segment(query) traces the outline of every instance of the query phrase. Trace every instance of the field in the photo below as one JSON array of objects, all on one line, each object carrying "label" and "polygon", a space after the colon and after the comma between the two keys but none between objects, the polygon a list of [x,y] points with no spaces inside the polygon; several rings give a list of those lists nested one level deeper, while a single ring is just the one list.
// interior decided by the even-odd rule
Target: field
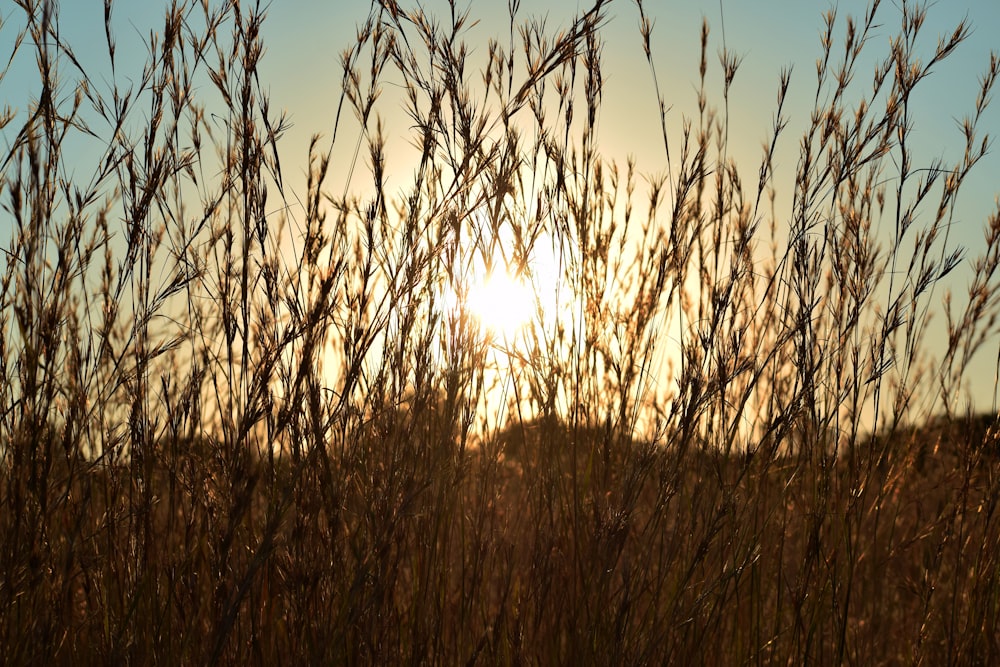
[{"label": "field", "polygon": [[[439,15],[378,1],[344,54],[333,136],[316,136],[304,161],[278,150],[289,123],[271,104],[260,71],[266,13],[262,4],[175,1],[165,11],[140,80],[90,72],[61,36],[56,2],[19,0],[0,29],[13,53],[36,62],[39,95],[0,112],[3,269],[0,285],[0,664],[31,664],[1000,664],[1000,421],[969,406],[968,378],[996,360],[1000,307],[1000,212],[981,221],[983,241],[965,252],[949,237],[963,183],[991,145],[978,123],[987,111],[1000,60],[984,62],[979,91],[959,125],[964,152],[954,165],[916,154],[908,140],[917,90],[967,39],[965,23],[941,39],[921,33],[925,7],[878,3],[855,19],[826,13],[816,70],[815,108],[797,145],[792,180],[776,169],[791,72],[778,77],[772,130],[758,164],[738,164],[729,149],[730,94],[741,60],[702,27],[696,112],[672,134],[671,96],[657,67],[654,25],[641,1],[632,6],[662,121],[665,162],[649,170],[604,159],[596,129],[602,101],[602,36],[610,3],[598,2],[559,32],[521,10],[473,55],[463,40],[474,18],[454,3]],[[387,151],[388,120],[401,116],[414,150],[405,169]],[[487,319],[508,297],[483,286],[503,275],[528,309]],[[106,61],[117,62],[111,2],[104,4]],[[356,187],[341,189],[329,174],[346,165]],[[102,147],[90,162],[76,148],[81,137]],[[900,26],[892,40],[868,39],[883,24]],[[357,153],[334,149],[354,127]],[[305,172],[304,191],[294,192],[293,170]]]}]

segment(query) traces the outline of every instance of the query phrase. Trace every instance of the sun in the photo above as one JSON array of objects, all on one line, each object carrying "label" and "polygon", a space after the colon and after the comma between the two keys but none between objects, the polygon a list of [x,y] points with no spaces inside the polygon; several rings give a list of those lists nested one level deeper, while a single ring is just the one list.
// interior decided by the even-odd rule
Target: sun
[{"label": "sun", "polygon": [[[469,284],[464,299],[465,306],[486,336],[495,344],[509,351],[519,347],[521,337],[533,327],[538,326],[544,329],[553,329],[557,320],[566,315],[569,294],[562,279],[563,264],[559,246],[546,232],[535,233],[531,248],[516,250],[512,239],[503,237],[497,246],[472,258]],[[510,257],[521,252],[523,261],[514,261]]]},{"label": "sun", "polygon": [[[494,227],[484,212],[476,210],[468,216],[468,229],[462,228],[453,251],[446,256],[447,265],[440,284],[440,302],[448,318],[471,325],[479,342],[492,349],[491,363],[502,365],[525,362],[532,356],[528,351],[550,332],[559,330],[559,325],[570,311],[571,296],[564,278],[565,265],[562,245],[546,231],[524,224],[515,231],[513,224]],[[536,216],[525,215],[525,219],[534,220]]]},{"label": "sun", "polygon": [[485,275],[482,280],[472,286],[467,297],[467,304],[471,312],[487,333],[499,339],[510,341],[514,339],[524,326],[530,323],[535,312],[535,292],[523,279],[513,276],[508,271],[500,269]]}]

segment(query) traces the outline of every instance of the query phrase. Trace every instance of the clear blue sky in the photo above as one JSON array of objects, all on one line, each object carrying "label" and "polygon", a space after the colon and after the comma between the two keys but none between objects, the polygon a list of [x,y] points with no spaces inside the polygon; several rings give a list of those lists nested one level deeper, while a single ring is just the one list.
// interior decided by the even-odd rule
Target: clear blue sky
[{"label": "clear blue sky", "polygon": [[[791,173],[797,157],[797,142],[807,121],[815,84],[814,63],[820,52],[821,15],[831,3],[796,0],[737,1],[689,0],[672,2],[647,0],[647,12],[654,18],[653,47],[674,130],[694,108],[700,23],[704,15],[712,26],[712,57],[720,46],[724,25],[727,47],[744,58],[731,94],[730,152],[745,169],[745,180],[754,181],[761,148],[771,123],[780,68],[794,66],[787,113],[792,117],[778,156],[779,197],[791,194]],[[330,133],[340,82],[339,56],[370,9],[364,0],[272,0],[263,36],[267,48],[261,80],[269,87],[273,107],[286,109],[295,125],[284,140],[282,158],[290,184],[301,187],[309,138],[313,133]],[[974,30],[970,40],[926,83],[915,118],[918,163],[940,155],[948,162],[962,154],[961,136],[955,122],[970,110],[991,49],[1000,49],[1000,3],[995,0],[940,0],[930,5],[923,37],[929,54],[938,35],[950,34],[957,22],[966,17]],[[607,8],[610,19],[604,32],[606,78],[599,144],[604,155],[621,163],[629,153],[636,156],[640,170],[650,173],[664,169],[664,155],[658,127],[657,107],[638,32],[638,12],[633,1],[615,0]],[[114,19],[119,51],[118,84],[140,77],[149,31],[161,29],[164,1],[123,0],[116,3]],[[104,46],[103,7],[97,0],[63,0],[60,13],[63,39],[73,45],[82,63],[109,89],[110,74]],[[982,226],[1000,190],[1000,149],[997,145],[967,183],[953,239],[969,248],[971,257],[981,245]],[[19,128],[29,101],[38,91],[33,52],[24,47],[0,88],[0,99],[20,113],[8,128]],[[471,15],[481,21],[465,35],[471,45],[479,44],[484,53],[488,37],[506,33],[506,1],[472,2]],[[590,5],[576,0],[522,1],[521,17],[546,15],[552,29],[568,26],[574,14]],[[900,0],[886,1],[880,10],[882,26],[873,36],[872,49],[883,55],[898,24]],[[18,26],[23,24],[22,10],[7,4],[0,12],[6,23],[0,30],[0,56],[6,61]],[[389,147],[406,145],[410,138],[405,124],[393,123],[390,108],[382,110],[389,118]],[[975,392],[992,392],[995,350],[974,385]],[[845,14],[863,15],[867,2],[844,0],[837,5],[841,30]],[[990,108],[984,125],[1000,133],[1000,107]],[[403,186],[411,174],[405,169],[390,175],[390,185]],[[357,136],[347,132],[337,144],[348,155]],[[447,6],[440,0],[427,0],[421,4],[432,14]],[[7,242],[11,221],[0,218],[0,238]],[[962,276],[951,286],[960,295],[968,281]],[[0,149],[9,146],[12,137],[0,131]],[[709,69],[718,73],[717,60],[710,60]]]}]

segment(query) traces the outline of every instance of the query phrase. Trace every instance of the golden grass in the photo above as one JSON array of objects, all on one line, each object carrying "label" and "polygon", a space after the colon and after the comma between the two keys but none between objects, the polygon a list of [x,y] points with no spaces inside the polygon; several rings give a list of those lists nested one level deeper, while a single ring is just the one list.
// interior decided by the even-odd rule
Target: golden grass
[{"label": "golden grass", "polygon": [[[978,350],[997,341],[1000,215],[988,219],[966,299],[939,298],[962,257],[947,236],[963,180],[989,145],[977,129],[1000,68],[992,58],[962,131],[967,150],[955,165],[916,156],[909,141],[913,91],[968,35],[964,24],[923,54],[921,8],[874,6],[858,21],[826,16],[812,120],[801,139],[794,180],[780,183],[773,168],[791,73],[780,75],[773,134],[748,186],[727,151],[729,89],[740,64],[723,46],[721,109],[705,87],[709,31],[702,29],[700,108],[678,137],[667,133],[671,95],[656,77],[652,25],[639,1],[640,35],[660,102],[667,161],[638,203],[636,164],[619,168],[602,160],[594,128],[602,94],[601,35],[608,3],[598,2],[559,35],[514,15],[475,73],[462,37],[471,19],[456,6],[445,20],[380,1],[343,58],[341,113],[357,115],[371,181],[354,194],[330,191],[330,162],[352,159],[311,144],[302,216],[292,216],[278,148],[286,121],[273,113],[259,77],[262,5],[173,2],[142,80],[129,87],[85,71],[59,33],[55,2],[18,2],[16,50],[34,50],[41,93],[26,116],[1,119],[11,145],[0,172],[2,214],[13,223],[0,290],[0,652],[5,663],[440,664],[991,664],[1000,660],[996,629],[1000,597],[998,423],[963,414],[963,385]],[[530,259],[542,238],[556,245],[564,312],[540,313],[503,355],[463,302],[477,263],[502,261],[538,284]],[[389,167],[377,91],[389,75],[401,88],[419,158],[413,179],[395,200],[385,190]],[[76,164],[65,143],[80,133],[98,135],[107,148],[93,165]],[[904,19],[885,52],[866,37],[883,16]],[[934,355],[926,313],[944,307],[945,349]],[[680,350],[675,368],[661,372],[668,340]],[[776,191],[791,192],[793,206],[783,214],[773,202]],[[876,57],[869,80],[858,68],[862,53]]]}]

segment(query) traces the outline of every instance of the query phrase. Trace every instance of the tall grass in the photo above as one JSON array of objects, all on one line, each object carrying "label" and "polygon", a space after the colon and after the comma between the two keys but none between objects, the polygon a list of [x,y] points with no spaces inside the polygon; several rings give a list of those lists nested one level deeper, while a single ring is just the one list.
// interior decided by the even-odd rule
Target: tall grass
[{"label": "tall grass", "polygon": [[[965,23],[922,54],[924,8],[873,5],[862,18],[825,17],[811,113],[790,180],[781,179],[773,163],[785,130],[790,71],[778,78],[773,130],[760,165],[737,165],[729,150],[730,91],[741,61],[721,44],[722,91],[708,89],[710,31],[702,27],[697,112],[672,135],[667,114],[675,95],[657,74],[652,20],[638,1],[639,34],[659,101],[666,161],[648,173],[604,160],[595,128],[602,100],[602,32],[610,3],[599,1],[560,33],[510,7],[510,25],[473,60],[464,38],[473,18],[453,3],[443,17],[379,1],[345,53],[334,137],[315,137],[306,156],[307,190],[292,193],[279,143],[288,122],[273,110],[261,77],[263,4],[171,2],[139,81],[117,78],[111,0],[104,2],[108,75],[87,71],[61,33],[56,2],[18,0],[13,55],[34,52],[40,92],[23,114],[5,113],[0,199],[11,228],[0,292],[0,651],[5,663],[385,663],[483,664],[996,663],[1000,577],[998,424],[966,413],[963,386],[978,351],[996,343],[1000,297],[1000,214],[989,216],[966,299],[946,296],[964,256],[948,237],[962,184],[990,144],[977,128],[1000,68],[992,57],[961,129],[966,151],[955,164],[921,160],[911,145],[914,91],[968,36]],[[535,321],[508,340],[482,327],[465,302],[481,264],[517,273],[538,289]],[[411,181],[394,195],[379,93],[387,80],[399,88],[415,151]],[[362,129],[355,172],[371,179],[345,194],[328,174],[353,156],[341,147],[351,114]],[[543,291],[538,257],[556,257],[559,279]],[[83,139],[103,147],[88,165],[69,147]],[[900,25],[889,45],[871,38],[876,22]],[[928,321],[942,311],[946,317],[942,351]]]}]

